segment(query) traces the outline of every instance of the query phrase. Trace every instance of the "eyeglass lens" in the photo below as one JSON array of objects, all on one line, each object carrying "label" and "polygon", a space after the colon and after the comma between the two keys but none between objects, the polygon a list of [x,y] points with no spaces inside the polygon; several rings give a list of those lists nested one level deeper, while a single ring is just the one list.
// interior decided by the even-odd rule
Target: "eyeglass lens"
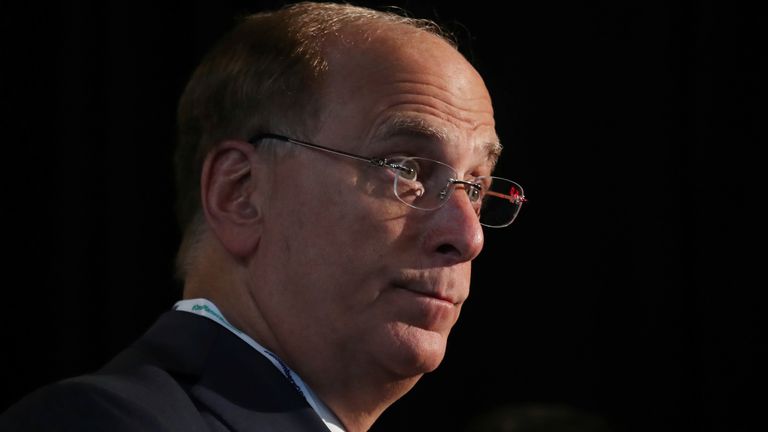
[{"label": "eyeglass lens", "polygon": [[469,181],[479,187],[463,183],[457,178],[458,174],[451,166],[427,158],[412,157],[390,160],[395,166],[394,187],[395,195],[404,203],[414,208],[425,210],[434,210],[445,204],[455,188],[460,186],[467,193],[478,215],[481,224],[491,227],[502,227],[508,225],[513,221],[521,206],[523,194],[521,187],[512,181],[496,177],[478,177]]}]

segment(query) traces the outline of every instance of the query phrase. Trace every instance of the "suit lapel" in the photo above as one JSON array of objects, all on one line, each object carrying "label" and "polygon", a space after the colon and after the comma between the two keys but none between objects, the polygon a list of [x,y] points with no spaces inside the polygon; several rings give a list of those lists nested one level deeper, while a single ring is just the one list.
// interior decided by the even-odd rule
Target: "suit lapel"
[{"label": "suit lapel", "polygon": [[142,357],[151,358],[161,367],[177,377],[204,416],[207,411],[221,423],[235,431],[328,431],[326,426],[305,400],[274,365],[262,355],[228,330],[207,318],[184,312],[173,311],[163,315],[158,322],[135,346]]}]

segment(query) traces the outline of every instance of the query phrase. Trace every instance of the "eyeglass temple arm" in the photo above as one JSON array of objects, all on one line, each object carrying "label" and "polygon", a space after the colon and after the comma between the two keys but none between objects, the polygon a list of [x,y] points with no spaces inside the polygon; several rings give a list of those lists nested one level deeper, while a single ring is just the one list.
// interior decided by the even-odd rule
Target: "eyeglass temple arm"
[{"label": "eyeglass temple arm", "polygon": [[[498,197],[503,199],[508,200],[513,203],[517,203],[519,204],[527,201],[525,197],[518,194],[505,194],[498,192],[488,190],[483,193],[491,196]],[[482,187],[480,184],[468,181],[453,179],[449,179],[449,186],[452,184],[459,184],[473,188],[482,189]]]},{"label": "eyeglass temple arm", "polygon": [[493,196],[508,200],[514,203],[523,203],[527,201],[527,200],[524,196],[520,196],[516,194],[514,195],[505,194],[489,190],[484,193],[487,195]]},{"label": "eyeglass temple arm", "polygon": [[386,158],[372,157],[366,157],[351,153],[339,150],[286,137],[281,135],[269,133],[264,133],[252,137],[249,141],[252,145],[263,139],[274,139],[288,142],[306,147],[311,149],[323,151],[350,158],[366,162],[378,166],[391,168],[410,172],[412,170],[397,164],[390,163]]}]

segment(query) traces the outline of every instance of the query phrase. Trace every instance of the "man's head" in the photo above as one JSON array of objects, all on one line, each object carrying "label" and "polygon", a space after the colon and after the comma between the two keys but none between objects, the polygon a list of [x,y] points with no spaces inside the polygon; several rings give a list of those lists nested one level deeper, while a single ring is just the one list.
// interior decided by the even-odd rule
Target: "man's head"
[{"label": "man's head", "polygon": [[[271,82],[258,82],[263,99],[249,100],[244,89],[242,106],[256,111],[221,114],[233,125],[229,131],[209,132],[203,116],[185,118],[187,110],[209,110],[208,116],[216,120],[215,108],[229,112],[229,106],[183,106],[196,98],[185,95],[180,111],[182,127],[195,131],[198,149],[200,183],[201,224],[194,252],[187,257],[187,295],[206,295],[214,300],[234,324],[270,348],[296,370],[349,427],[368,427],[384,408],[413,386],[421,375],[436,368],[443,357],[449,333],[469,292],[471,262],[482,250],[483,234],[475,208],[462,184],[441,208],[430,212],[409,207],[394,194],[395,171],[278,140],[259,140],[258,146],[294,147],[286,154],[266,152],[247,143],[251,134],[277,133],[349,153],[382,158],[409,156],[433,159],[454,167],[458,180],[491,174],[499,150],[490,98],[480,76],[444,38],[413,23],[352,8],[359,18],[335,22],[333,30],[317,32],[316,63],[297,66],[303,59],[289,62],[298,79],[279,77],[275,70]],[[311,27],[311,16],[302,15],[301,8],[323,8],[342,15],[349,6],[295,6],[296,22]],[[211,70],[222,66],[214,53],[211,65],[201,67],[192,80],[233,72]],[[240,78],[225,85],[234,91],[248,79]],[[244,30],[236,30],[233,37],[254,37]],[[262,47],[239,55],[263,55]],[[273,24],[265,33],[278,32],[286,29]]]},{"label": "man's head", "polygon": [[[398,23],[438,35],[448,41],[438,26],[431,22],[348,5],[333,4],[301,3],[273,12],[259,13],[244,18],[240,24],[217,43],[193,74],[180,100],[178,112],[178,144],[175,158],[178,199],[177,208],[179,223],[183,230],[183,240],[177,262],[178,275],[183,279],[200,230],[203,226],[200,198],[200,172],[205,156],[220,140],[236,138],[245,139],[260,131],[282,132],[293,137],[310,136],[319,123],[319,102],[317,97],[328,67],[323,47],[326,40],[337,38],[345,28],[356,24],[362,28],[374,23]],[[275,149],[265,144],[263,148],[267,154]]]}]

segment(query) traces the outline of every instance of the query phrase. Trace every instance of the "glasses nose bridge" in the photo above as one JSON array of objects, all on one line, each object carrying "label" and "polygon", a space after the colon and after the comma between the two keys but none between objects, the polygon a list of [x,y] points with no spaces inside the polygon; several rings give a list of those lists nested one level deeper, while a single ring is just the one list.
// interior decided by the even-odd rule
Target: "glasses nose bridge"
[{"label": "glasses nose bridge", "polygon": [[449,178],[445,188],[441,191],[440,195],[441,201],[446,201],[460,184],[463,187],[470,202],[473,203],[478,200],[479,196],[472,193],[471,192],[481,189],[481,187],[475,182],[466,180],[462,180],[454,178]]},{"label": "glasses nose bridge", "polygon": [[[440,202],[438,206],[433,209],[437,210],[441,208],[444,212],[446,207],[450,207],[449,212],[455,217],[459,217],[467,221],[471,213],[471,219],[481,225],[483,224],[479,222],[478,200],[476,196],[473,200],[473,195],[470,191],[480,186],[470,181],[453,178],[449,178],[445,184],[439,195]],[[449,204],[453,195],[454,190],[459,187],[465,188],[466,194],[461,193],[460,196],[454,198],[460,200]],[[461,195],[466,195],[467,201],[461,201],[464,199]],[[464,216],[457,216],[460,214]]]},{"label": "glasses nose bridge", "polygon": [[[455,189],[460,186],[464,188],[467,194],[459,194],[466,196],[468,200],[466,204],[462,203],[456,203],[459,207],[463,207],[468,204],[472,209],[472,212],[479,218],[478,210],[476,206],[477,201],[477,197],[471,193],[471,189],[475,189],[479,186],[471,181],[461,180],[451,177],[450,176],[438,196],[440,201],[436,209],[443,208],[447,205],[455,191]],[[464,197],[457,197],[461,200]]]}]

